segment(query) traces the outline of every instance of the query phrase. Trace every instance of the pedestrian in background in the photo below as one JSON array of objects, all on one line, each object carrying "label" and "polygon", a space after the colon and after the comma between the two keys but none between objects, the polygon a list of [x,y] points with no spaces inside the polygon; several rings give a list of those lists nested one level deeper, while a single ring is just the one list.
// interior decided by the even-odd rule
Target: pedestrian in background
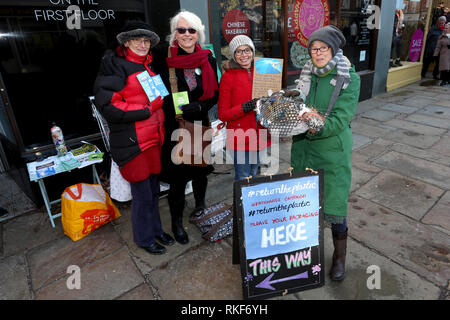
[{"label": "pedestrian in background", "polygon": [[257,99],[252,99],[253,77],[255,48],[253,42],[248,36],[242,35],[238,35],[233,38],[229,44],[229,49],[232,60],[228,63],[228,68],[221,79],[219,94],[218,109],[219,119],[226,124],[227,130],[227,140],[226,145],[227,151],[233,152],[235,175],[235,180],[240,180],[248,176],[256,177],[258,171],[260,160],[260,151],[264,149],[270,145],[267,129],[261,126],[256,120],[256,114],[254,110],[256,106]]},{"label": "pedestrian in background", "polygon": [[160,40],[159,36],[153,32],[148,24],[140,21],[131,21],[126,23],[122,30],[117,36],[119,45],[114,52],[108,51],[103,58],[94,88],[96,105],[108,124],[110,131],[110,146],[112,158],[119,166],[120,172],[125,179],[130,182],[132,197],[132,223],[134,242],[151,254],[162,254],[166,252],[164,245],[173,245],[174,239],[162,230],[158,205],[159,195],[159,180],[158,175],[161,170],[161,147],[164,141],[164,114],[162,110],[163,100],[160,96],[150,102],[136,75],[147,70],[150,76],[154,76],[150,48],[158,44]]},{"label": "pedestrian in background", "polygon": [[[342,48],[346,43],[344,35],[337,27],[330,25],[317,30],[310,35],[308,43],[308,49],[311,59],[305,64],[300,79],[308,79],[298,84],[306,94],[306,104],[315,107],[319,113],[325,114],[331,103],[333,107],[328,117],[324,119],[324,127],[318,132],[311,130],[304,133],[294,136],[291,149],[291,164],[295,171],[303,171],[307,168],[324,168],[324,206],[325,220],[331,223],[334,250],[330,276],[332,280],[343,280],[345,275],[345,262],[347,243],[347,212],[348,198],[351,182],[352,156],[352,134],[350,123],[355,113],[360,93],[360,78],[349,61],[343,54]],[[337,87],[339,91],[335,90],[337,84],[342,84],[342,88]],[[285,95],[293,95],[288,90]],[[307,113],[302,117],[312,116]]]},{"label": "pedestrian in background", "polygon": [[[168,37],[169,47],[161,46],[155,53],[155,63],[167,89],[171,92],[170,74],[169,69],[174,67],[178,92],[186,91],[189,98],[189,104],[182,106],[182,118],[191,122],[198,121],[204,126],[210,127],[208,112],[218,101],[218,88],[217,63],[210,50],[201,48],[205,40],[205,27],[198,16],[188,11],[181,11],[170,20],[170,27],[171,33]],[[189,240],[183,226],[183,213],[185,206],[185,191],[187,183],[192,180],[192,184],[195,201],[195,208],[191,215],[200,213],[205,207],[205,200],[208,181],[207,177],[214,169],[212,165],[202,166],[197,166],[186,164],[175,164],[172,160],[171,154],[178,141],[171,141],[172,132],[180,127],[176,115],[173,100],[171,95],[164,100],[163,108],[165,117],[166,138],[163,148],[162,161],[163,165],[161,179],[170,184],[168,199],[172,222],[172,230],[176,241],[185,245]]]},{"label": "pedestrian in background", "polygon": [[442,35],[438,39],[436,47],[434,52],[434,56],[437,57],[439,56],[439,65],[440,77],[441,81],[440,86],[444,86],[450,83],[450,22],[444,28]]},{"label": "pedestrian in background", "polygon": [[434,52],[437,44],[438,39],[441,35],[443,31],[444,27],[446,23],[446,16],[442,16],[438,18],[436,25],[431,28],[428,33],[426,40],[424,56],[423,61],[423,65],[421,75],[423,79],[425,77],[429,67],[432,62],[435,61],[435,66],[433,70],[433,78],[437,80],[439,73],[439,60],[434,56]]}]

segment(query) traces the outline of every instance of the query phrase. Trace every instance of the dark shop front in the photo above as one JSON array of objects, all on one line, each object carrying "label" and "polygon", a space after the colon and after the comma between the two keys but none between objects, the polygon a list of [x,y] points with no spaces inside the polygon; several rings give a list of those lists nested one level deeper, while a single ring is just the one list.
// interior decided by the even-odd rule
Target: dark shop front
[{"label": "dark shop front", "polygon": [[[333,24],[339,27],[347,38],[347,44],[344,53],[355,66],[362,79],[361,100],[371,98],[378,30],[367,28],[368,10],[370,4],[380,5],[380,0],[195,0],[166,1],[162,0],[22,0],[8,1],[0,0],[0,172],[7,172],[35,202],[42,202],[35,183],[30,183],[25,163],[36,160],[37,155],[46,156],[56,153],[50,135],[50,126],[54,121],[62,130],[69,147],[77,147],[83,140],[104,148],[96,119],[92,115],[92,109],[89,101],[101,58],[105,50],[116,46],[115,36],[126,20],[137,19],[149,22],[162,40],[169,34],[169,19],[181,8],[194,12],[199,15],[206,27],[207,42],[212,43],[219,63],[229,58],[228,43],[235,34],[246,34],[255,41],[256,55],[284,59],[283,87],[294,85],[308,56],[305,46],[309,35],[322,25]],[[48,178],[49,182],[47,187],[54,197],[60,195],[64,188],[72,184],[89,179],[89,171],[78,170],[71,173]]]}]

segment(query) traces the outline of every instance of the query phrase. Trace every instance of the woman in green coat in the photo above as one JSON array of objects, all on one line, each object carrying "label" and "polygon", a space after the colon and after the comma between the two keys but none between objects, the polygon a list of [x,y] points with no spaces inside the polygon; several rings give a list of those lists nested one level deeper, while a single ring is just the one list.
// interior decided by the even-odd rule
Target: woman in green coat
[{"label": "woman in green coat", "polygon": [[[303,171],[307,168],[317,169],[324,168],[324,206],[325,220],[331,222],[334,247],[333,261],[330,273],[331,279],[338,281],[344,279],[347,235],[347,203],[351,183],[352,135],[350,123],[355,113],[360,93],[360,78],[356,73],[354,67],[342,53],[342,48],[345,44],[345,38],[340,30],[334,26],[326,26],[312,33],[309,39],[308,48],[311,60],[306,63],[299,80],[297,90],[287,91],[286,96],[301,94],[306,100],[306,104],[316,108],[319,114],[325,115],[323,128],[317,132],[311,130],[293,137],[291,153],[291,164],[295,171]],[[330,101],[334,103],[330,111]],[[314,116],[311,114],[307,114],[303,117]]]}]

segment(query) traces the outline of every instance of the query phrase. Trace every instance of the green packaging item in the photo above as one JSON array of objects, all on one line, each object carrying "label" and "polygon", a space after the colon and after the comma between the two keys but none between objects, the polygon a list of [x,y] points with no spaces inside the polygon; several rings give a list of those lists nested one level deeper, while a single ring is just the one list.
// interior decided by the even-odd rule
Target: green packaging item
[{"label": "green packaging item", "polygon": [[172,93],[172,96],[174,104],[176,115],[181,114],[183,113],[181,108],[180,107],[184,105],[189,104],[189,100],[187,91],[181,91],[183,92]]}]

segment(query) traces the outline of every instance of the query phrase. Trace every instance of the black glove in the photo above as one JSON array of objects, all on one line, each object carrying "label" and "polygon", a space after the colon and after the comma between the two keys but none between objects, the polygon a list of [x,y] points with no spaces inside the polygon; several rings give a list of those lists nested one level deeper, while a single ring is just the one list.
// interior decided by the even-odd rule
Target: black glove
[{"label": "black glove", "polygon": [[283,95],[285,97],[295,97],[300,95],[300,92],[296,90],[286,90]]},{"label": "black glove", "polygon": [[253,111],[256,107],[258,99],[259,98],[255,98],[251,100],[242,104],[242,110],[246,113]]},{"label": "black glove", "polygon": [[186,105],[183,105],[181,108],[183,112],[183,114],[188,113],[193,113],[200,112],[201,110],[201,105],[197,102],[193,102]]}]

